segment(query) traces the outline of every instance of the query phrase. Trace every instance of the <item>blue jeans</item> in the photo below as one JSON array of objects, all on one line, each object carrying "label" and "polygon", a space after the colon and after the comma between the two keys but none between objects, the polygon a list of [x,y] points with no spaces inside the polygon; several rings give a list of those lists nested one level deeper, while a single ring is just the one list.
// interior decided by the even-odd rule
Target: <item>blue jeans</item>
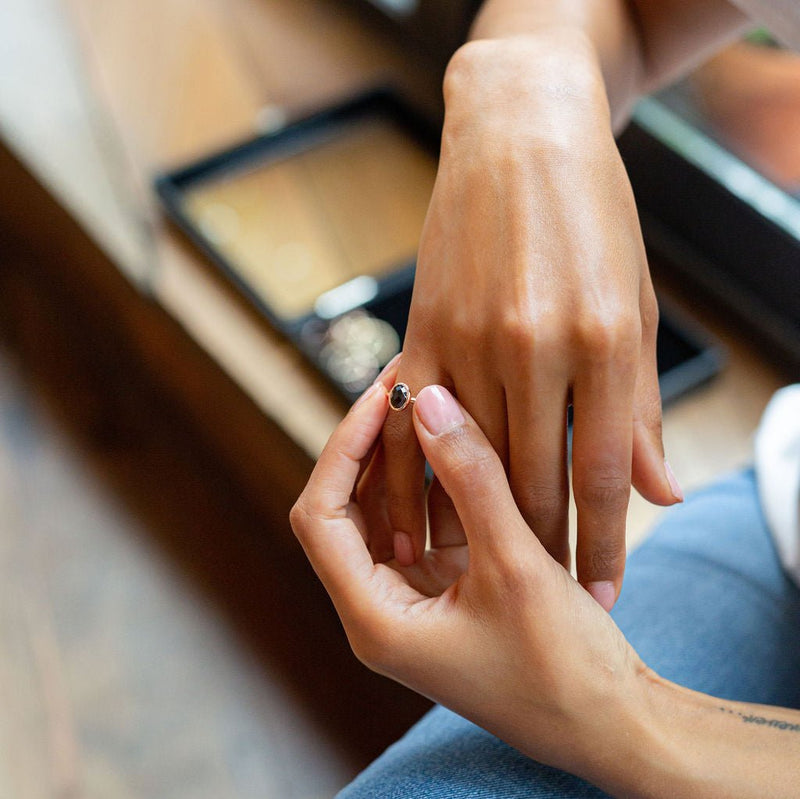
[{"label": "blue jeans", "polygon": [[[670,510],[648,540],[630,556],[623,592],[612,616],[644,661],[664,677],[697,690],[728,699],[800,708],[800,592],[783,572],[761,514],[752,471],[730,477],[690,498],[684,505]],[[582,780],[529,759],[481,729],[442,707],[436,707],[340,794],[338,799],[595,799],[608,795]]]}]

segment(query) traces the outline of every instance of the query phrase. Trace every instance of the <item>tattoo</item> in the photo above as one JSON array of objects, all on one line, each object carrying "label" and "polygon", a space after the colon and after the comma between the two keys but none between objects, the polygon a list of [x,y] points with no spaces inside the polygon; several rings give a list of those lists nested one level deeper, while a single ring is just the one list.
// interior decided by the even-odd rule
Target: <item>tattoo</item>
[{"label": "tattoo", "polygon": [[737,716],[745,723],[764,726],[783,731],[800,733],[800,723],[794,723],[778,719],[771,719],[756,715],[746,714],[736,710],[720,706],[719,710],[724,713]]}]

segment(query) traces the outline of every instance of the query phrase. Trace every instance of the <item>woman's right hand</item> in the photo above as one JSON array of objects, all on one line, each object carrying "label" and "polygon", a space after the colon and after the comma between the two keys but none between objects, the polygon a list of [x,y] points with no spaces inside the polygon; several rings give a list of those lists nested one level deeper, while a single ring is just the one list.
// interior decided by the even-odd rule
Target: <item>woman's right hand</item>
[{"label": "woman's right hand", "polygon": [[453,709],[539,761],[581,776],[613,795],[634,799],[758,797],[796,798],[800,775],[800,711],[746,704],[710,697],[667,682],[645,666],[610,617],[546,552],[519,513],[500,460],[476,424],[444,387],[423,388],[409,414],[423,451],[452,500],[465,543],[444,536],[411,567],[396,562],[376,563],[370,554],[371,532],[354,490],[387,415],[387,390],[396,377],[392,368],[357,403],[329,441],[291,516],[293,528],[334,603],[355,652],[366,665]]},{"label": "woman's right hand", "polygon": [[594,769],[620,752],[636,713],[649,711],[640,705],[647,685],[644,666],[614,623],[562,567],[550,558],[518,512],[500,460],[476,424],[443,387],[425,387],[408,413],[424,452],[452,500],[466,540],[463,544],[440,540],[413,565],[374,562],[370,552],[372,533],[354,490],[387,415],[387,390],[394,377],[391,371],[356,404],[330,440],[291,515],[292,527],[335,604],[354,651],[368,666],[459,712],[537,759],[592,779],[601,775]]}]

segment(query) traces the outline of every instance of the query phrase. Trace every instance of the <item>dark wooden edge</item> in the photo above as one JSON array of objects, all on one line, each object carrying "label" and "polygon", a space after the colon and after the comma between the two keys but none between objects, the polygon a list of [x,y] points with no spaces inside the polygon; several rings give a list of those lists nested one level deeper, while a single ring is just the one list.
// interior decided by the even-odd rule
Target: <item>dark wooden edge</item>
[{"label": "dark wooden edge", "polygon": [[[43,293],[58,294],[57,305],[68,296],[76,302],[76,308],[62,308],[66,317],[77,314],[77,306],[108,330],[108,340],[115,340],[115,351],[104,356],[121,364],[127,359],[132,374],[141,368],[179,406],[246,489],[248,495],[279,529],[288,529],[288,511],[307,479],[314,462],[299,446],[255,405],[164,309],[137,289],[72,217],[28,171],[9,149],[0,141],[0,197],[6,198],[0,204],[0,248],[7,253],[20,248],[32,254],[25,269],[39,270],[40,274],[27,276]],[[80,342],[92,357],[103,357],[103,339]],[[123,373],[117,390],[124,393],[125,378]]]}]

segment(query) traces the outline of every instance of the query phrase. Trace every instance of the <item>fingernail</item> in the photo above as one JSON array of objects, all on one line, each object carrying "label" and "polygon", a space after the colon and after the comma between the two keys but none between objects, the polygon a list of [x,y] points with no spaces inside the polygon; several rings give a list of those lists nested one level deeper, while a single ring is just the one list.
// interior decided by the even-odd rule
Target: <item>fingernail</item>
[{"label": "fingernail", "polygon": [[590,594],[601,607],[608,612],[613,608],[616,598],[616,591],[614,583],[610,581],[599,581],[588,583],[586,587]]},{"label": "fingernail", "polygon": [[356,401],[352,406],[351,411],[362,405],[366,401],[382,390],[385,392],[385,388],[379,383],[372,383]]},{"label": "fingernail", "polygon": [[465,418],[453,396],[444,388],[435,385],[423,388],[415,400],[415,411],[424,425],[432,435],[437,436],[464,424]]},{"label": "fingernail", "polygon": [[393,537],[394,555],[399,566],[409,566],[414,564],[415,560],[412,541],[410,537],[407,533],[401,532],[396,532]]},{"label": "fingernail", "polygon": [[665,471],[672,493],[674,497],[678,502],[682,502],[684,499],[684,494],[674,474],[668,461],[664,460]]},{"label": "fingernail", "polygon": [[383,379],[390,370],[394,367],[401,357],[402,353],[398,353],[386,364],[375,379],[373,383],[381,383]]}]

